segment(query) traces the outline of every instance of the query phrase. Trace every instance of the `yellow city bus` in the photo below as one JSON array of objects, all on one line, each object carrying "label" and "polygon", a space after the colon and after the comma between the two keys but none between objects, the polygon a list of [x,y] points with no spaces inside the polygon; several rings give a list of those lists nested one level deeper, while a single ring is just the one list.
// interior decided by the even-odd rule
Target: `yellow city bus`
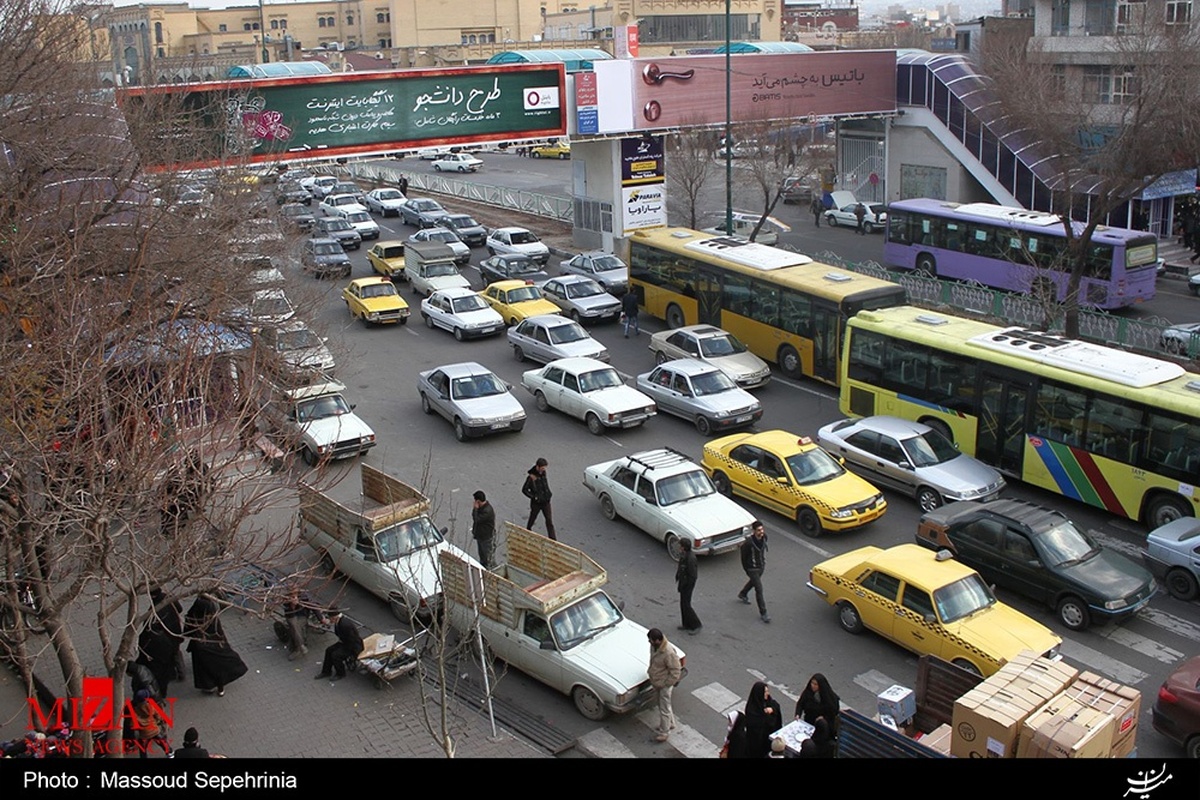
[{"label": "yellow city bus", "polygon": [[765,245],[684,228],[661,228],[633,233],[629,240],[630,286],[647,312],[675,328],[692,324],[712,324],[733,334],[761,359],[777,363],[785,375],[795,378],[807,376],[836,386],[842,335],[848,319],[860,310],[890,307],[906,302],[905,290],[900,285],[815,262],[807,256]]},{"label": "yellow city bus", "polygon": [[841,411],[853,416],[892,415],[929,424],[951,437],[964,452],[1020,480],[1155,527],[1182,516],[1196,516],[1200,498],[1200,375],[1188,373],[1176,363],[1048,334],[998,326],[908,306],[859,313],[849,323],[840,394]]}]

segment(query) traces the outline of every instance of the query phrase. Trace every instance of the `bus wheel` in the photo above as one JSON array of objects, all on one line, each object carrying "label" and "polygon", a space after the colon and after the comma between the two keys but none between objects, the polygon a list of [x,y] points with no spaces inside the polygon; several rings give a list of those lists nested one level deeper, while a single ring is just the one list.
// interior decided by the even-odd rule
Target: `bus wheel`
[{"label": "bus wheel", "polygon": [[686,322],[685,317],[680,307],[674,304],[670,304],[666,311],[665,320],[668,328],[675,329],[683,326]]},{"label": "bus wheel", "polygon": [[1180,518],[1192,515],[1191,511],[1181,498],[1167,493],[1160,493],[1153,496],[1148,503],[1146,513],[1146,522],[1149,528],[1154,529]]},{"label": "bus wheel", "polygon": [[802,377],[802,363],[798,353],[791,345],[785,345],[780,349],[777,361],[781,369],[788,378],[798,378]]},{"label": "bus wheel", "polygon": [[918,257],[915,268],[919,271],[923,271],[934,277],[937,277],[937,270],[936,261],[933,256],[925,254]]},{"label": "bus wheel", "polygon": [[948,424],[937,418],[924,418],[917,421],[926,425],[939,433],[952,443],[954,443],[954,438],[953,433]]}]

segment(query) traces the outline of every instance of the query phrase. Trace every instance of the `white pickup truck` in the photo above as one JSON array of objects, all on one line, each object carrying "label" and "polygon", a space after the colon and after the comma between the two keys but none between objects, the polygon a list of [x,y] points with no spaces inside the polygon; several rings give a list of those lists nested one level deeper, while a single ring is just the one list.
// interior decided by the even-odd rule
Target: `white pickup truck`
[{"label": "white pickup truck", "polygon": [[376,445],[376,435],[370,426],[353,412],[355,406],[347,402],[342,394],[344,384],[320,375],[315,382],[294,387],[264,382],[267,397],[262,408],[262,420],[268,432],[282,437],[288,449],[299,448],[306,463],[311,466],[323,461],[358,456]]},{"label": "white pickup truck", "polygon": [[[656,697],[647,674],[649,656],[648,629],[626,618],[601,587],[608,581],[604,569],[581,551],[506,522],[504,547],[498,551],[497,565],[489,571],[449,551],[441,553],[446,615],[453,626],[465,635],[478,629],[489,653],[573,699],[576,709],[589,720],[601,720],[610,713],[634,712]],[[686,669],[686,655],[676,646],[679,657]]]}]

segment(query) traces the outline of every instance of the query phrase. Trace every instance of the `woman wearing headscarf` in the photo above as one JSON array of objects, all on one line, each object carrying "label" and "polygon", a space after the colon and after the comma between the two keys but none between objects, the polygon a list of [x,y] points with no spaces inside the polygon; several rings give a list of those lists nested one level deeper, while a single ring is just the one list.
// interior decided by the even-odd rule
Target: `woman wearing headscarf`
[{"label": "woman wearing headscarf", "polygon": [[840,699],[832,689],[826,677],[821,673],[816,673],[811,678],[797,701],[795,713],[795,717],[815,726],[818,718],[824,718],[829,724],[831,737],[835,733],[840,711]]},{"label": "woman wearing headscarf", "polygon": [[801,744],[800,753],[800,758],[835,758],[835,748],[830,732],[830,726],[824,717],[819,717],[815,723],[812,735]]},{"label": "woman wearing headscarf", "polygon": [[187,650],[192,654],[193,678],[195,687],[208,694],[224,695],[224,688],[247,672],[248,668],[229,643],[219,618],[219,607],[214,598],[206,594],[200,594],[188,610],[185,619],[185,633],[190,639]]},{"label": "woman wearing headscarf", "polygon": [[781,708],[778,702],[771,698],[769,688],[765,682],[758,681],[753,686],[744,711],[747,740],[746,744],[747,756],[751,758],[764,758],[769,756],[771,744],[771,734],[783,727]]}]

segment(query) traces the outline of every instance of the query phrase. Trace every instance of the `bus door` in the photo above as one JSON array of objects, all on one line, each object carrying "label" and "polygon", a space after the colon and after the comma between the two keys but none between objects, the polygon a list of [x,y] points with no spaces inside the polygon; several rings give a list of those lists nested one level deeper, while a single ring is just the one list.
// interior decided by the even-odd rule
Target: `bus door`
[{"label": "bus door", "polygon": [[722,295],[719,277],[698,270],[694,277],[698,310],[698,323],[721,326]]},{"label": "bus door", "polygon": [[984,369],[981,381],[981,397],[975,457],[1009,474],[1020,476],[1022,472],[1027,413],[1031,391],[1028,381],[1015,375],[996,372]]},{"label": "bus door", "polygon": [[844,328],[838,308],[814,302],[812,312],[813,377],[834,384],[838,381],[838,364],[840,331]]}]

